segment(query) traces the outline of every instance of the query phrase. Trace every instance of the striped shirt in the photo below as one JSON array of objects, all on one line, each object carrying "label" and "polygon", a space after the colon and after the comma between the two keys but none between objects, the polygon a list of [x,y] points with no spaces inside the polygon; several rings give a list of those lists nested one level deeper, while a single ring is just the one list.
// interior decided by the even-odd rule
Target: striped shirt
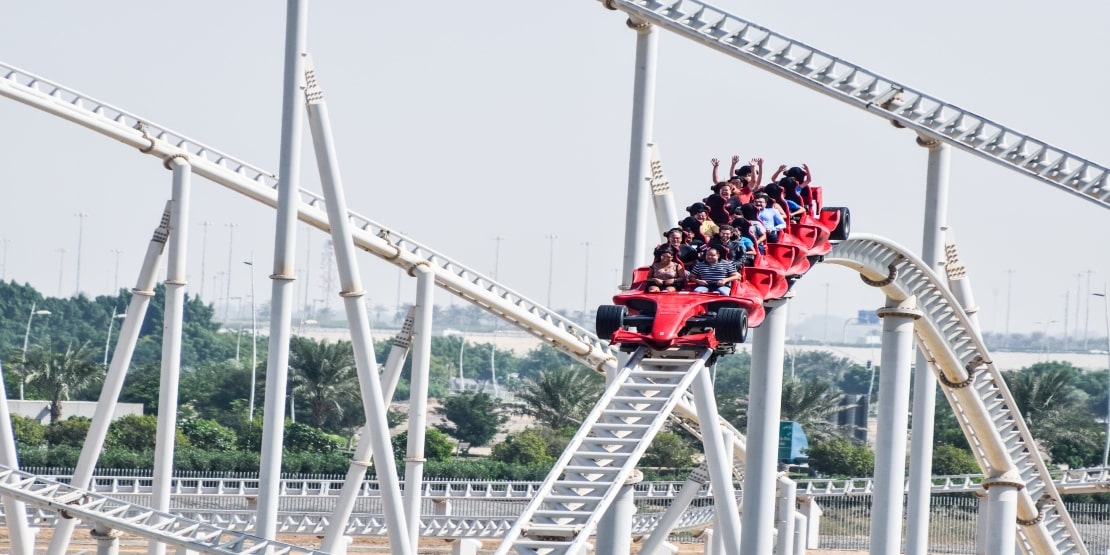
[{"label": "striped shirt", "polygon": [[704,261],[698,261],[690,272],[698,277],[697,278],[705,281],[711,283],[717,282],[737,272],[735,265],[730,261],[724,260],[720,260],[715,264],[710,265]]}]

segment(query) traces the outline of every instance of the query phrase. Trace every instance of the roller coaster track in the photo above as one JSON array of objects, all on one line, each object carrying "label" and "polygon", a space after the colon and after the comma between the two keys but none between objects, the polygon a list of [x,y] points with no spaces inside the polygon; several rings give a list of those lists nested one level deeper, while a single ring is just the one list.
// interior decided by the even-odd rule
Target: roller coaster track
[{"label": "roller coaster track", "polygon": [[914,90],[893,79],[888,78],[698,0],[599,0],[607,7],[624,11],[637,20],[653,24],[764,70],[890,121],[897,126],[912,129],[921,135],[941,141],[1106,208],[1110,208],[1110,170],[1106,167],[922,92]]},{"label": "roller coaster track", "polygon": [[845,266],[859,272],[869,283],[880,287],[889,298],[898,301],[913,297],[924,316],[914,323],[917,346],[924,352],[985,475],[992,481],[1015,484],[1020,488],[1018,506],[1018,543],[1024,553],[1087,553],[1074,524],[1064,508],[1055,484],[1037,449],[1037,445],[1017,409],[1001,374],[991,361],[991,357],[957,301],[923,262],[906,249],[879,237],[857,235],[833,248],[824,262]]},{"label": "roller coaster track", "polygon": [[[601,0],[606,6],[626,11],[636,19],[653,23],[741,60],[906,127],[1108,208],[1107,168],[905,86],[698,1],[678,0],[666,5],[652,0]],[[924,265],[904,249],[879,238],[856,238],[839,244],[825,260],[850,267],[871,280],[891,279],[881,287],[890,298],[903,299],[913,295],[926,316],[915,324],[918,345],[926,354],[988,478],[1024,484],[1018,496],[1019,544],[1024,553],[1086,553],[1034,443],[985,347],[973,332],[958,304]],[[277,206],[276,177],[271,173],[129,113],[0,62],[0,94],[78,124],[163,160],[184,156],[196,174],[270,206]],[[406,270],[422,264],[433,271],[438,286],[502,318],[600,372],[617,368],[615,353],[596,336],[528,298],[447,257],[361,215],[351,212],[355,245]],[[329,230],[322,196],[301,189],[298,201],[298,219],[322,230]],[[24,500],[35,499],[31,481],[6,481],[3,491]],[[95,508],[87,518],[107,519],[114,528],[135,527]],[[675,411],[685,418],[697,418],[687,399],[679,399]]]}]

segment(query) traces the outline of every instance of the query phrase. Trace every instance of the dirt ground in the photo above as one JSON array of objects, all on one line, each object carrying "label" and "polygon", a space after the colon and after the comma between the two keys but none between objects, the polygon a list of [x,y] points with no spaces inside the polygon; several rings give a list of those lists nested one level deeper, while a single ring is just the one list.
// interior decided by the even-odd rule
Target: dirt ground
[{"label": "dirt ground", "polygon": [[[354,539],[348,553],[389,553],[388,542],[385,538],[373,538],[362,537]],[[95,553],[97,543],[89,534],[88,528],[78,528],[73,537],[68,553],[88,552]],[[421,555],[438,555],[451,553],[452,542],[448,540],[423,539],[417,552]],[[136,536],[125,535],[120,538],[119,553],[147,553],[146,541]],[[313,535],[281,535],[278,540],[291,544],[306,547],[317,547],[322,539]],[[37,536],[35,554],[45,553],[50,537],[50,529],[42,529]],[[808,550],[806,555],[865,555],[865,551]],[[678,544],[680,555],[692,555],[704,553],[703,544]],[[491,539],[483,542],[483,548],[478,552],[484,554],[493,553],[497,543]],[[10,553],[3,547],[8,545],[6,530],[0,528],[0,554]],[[637,553],[638,545],[634,543],[632,553]]]}]

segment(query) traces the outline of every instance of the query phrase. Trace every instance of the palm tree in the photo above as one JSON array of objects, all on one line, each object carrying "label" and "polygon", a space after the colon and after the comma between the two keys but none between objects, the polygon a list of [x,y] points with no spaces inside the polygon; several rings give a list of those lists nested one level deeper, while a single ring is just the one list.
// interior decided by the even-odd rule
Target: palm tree
[{"label": "palm tree", "polygon": [[62,403],[70,399],[71,395],[97,383],[103,379],[104,368],[96,362],[96,354],[86,341],[75,349],[71,343],[63,353],[41,345],[28,350],[25,361],[21,363],[29,386],[44,395],[49,402],[51,423],[61,420],[63,410]]},{"label": "palm tree", "polygon": [[831,382],[824,380],[812,380],[786,379],[783,384],[781,412],[781,420],[798,422],[804,430],[809,441],[818,442],[829,440],[842,435],[837,426],[829,421],[830,416],[843,409],[840,404],[843,393],[836,389]]},{"label": "palm tree", "polygon": [[523,381],[523,389],[516,395],[519,402],[515,410],[517,413],[532,416],[540,423],[556,430],[561,428],[580,424],[597,402],[604,389],[604,382],[601,376],[581,366],[553,371],[542,371],[537,379],[527,378]]},{"label": "palm tree", "polygon": [[331,419],[338,419],[343,416],[345,404],[359,401],[359,392],[353,348],[349,340],[330,343],[326,340],[318,341],[303,337],[292,337],[289,364],[293,373],[293,390],[298,396],[298,403],[307,408],[313,426],[321,428]]}]

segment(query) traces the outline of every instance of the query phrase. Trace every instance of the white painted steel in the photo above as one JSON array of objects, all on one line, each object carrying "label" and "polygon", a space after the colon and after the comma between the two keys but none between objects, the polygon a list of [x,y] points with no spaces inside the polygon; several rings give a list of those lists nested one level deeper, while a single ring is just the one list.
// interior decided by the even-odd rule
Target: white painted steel
[{"label": "white painted steel", "polygon": [[882,320],[881,349],[878,418],[877,432],[873,449],[875,454],[874,467],[875,490],[870,528],[870,553],[878,555],[898,552],[902,544],[902,525],[907,444],[909,423],[910,391],[912,372],[913,321],[921,315],[916,309],[914,299],[910,297],[899,301],[888,298],[884,307],[876,312]]},{"label": "white painted steel", "polygon": [[768,555],[772,554],[775,498],[776,493],[778,445],[782,390],[785,332],[787,316],[786,298],[765,303],[768,314],[760,326],[752,330],[752,354],[749,396],[747,438],[748,446],[743,483],[742,525],[743,529],[739,552],[754,555]]},{"label": "white painted steel", "polygon": [[[651,144],[650,149],[650,187],[657,225],[660,236],[670,229],[676,227],[680,219],[675,205],[674,196],[670,188],[670,184],[663,171],[660,154],[657,145]],[[659,242],[663,242],[665,238],[661,238]]]},{"label": "white painted steel", "polygon": [[385,399],[392,399],[400,377],[411,343],[413,334],[415,314],[415,307],[409,307],[401,328],[391,341],[391,347],[382,374],[383,389]]},{"label": "white painted steel", "polygon": [[275,539],[278,508],[277,489],[280,479],[284,430],[284,410],[287,391],[289,349],[295,274],[296,225],[299,201],[300,154],[303,120],[301,114],[303,66],[307,29],[307,0],[287,0],[279,157],[280,180],[277,184],[273,270],[271,276],[271,306],[260,465],[260,494],[258,500],[258,534],[267,539]]},{"label": "white painted steel", "polygon": [[554,466],[538,492],[507,533],[495,554],[506,555],[510,552],[539,555],[584,553],[589,537],[596,529],[598,522],[635,470],[635,466],[681,396],[704,366],[712,351],[707,349],[690,359],[667,359],[645,358],[649,351],[642,346],[615,377]]},{"label": "white painted steel", "polygon": [[715,501],[717,529],[726,552],[735,552],[740,546],[741,532],[741,521],[735,501],[737,497],[733,481],[733,465],[724,442],[724,433],[721,426],[714,394],[713,382],[708,369],[703,367],[694,371],[696,375],[690,387],[698,414],[703,440],[703,446],[710,475],[710,485]]},{"label": "white painted steel", "polygon": [[[932,462],[936,393],[936,379],[931,372],[922,371],[913,374],[913,394],[912,409],[914,416],[910,440],[912,456],[909,465],[909,486],[907,498],[906,555],[928,555]],[[950,155],[950,148],[939,141],[919,134],[917,141],[919,145],[928,149],[924,213],[922,259],[934,273],[940,274],[944,264],[943,245],[947,223]],[[921,369],[928,367],[929,362],[923,349],[917,353],[915,367]]]},{"label": "white painted steel", "polygon": [[127,503],[5,467],[0,467],[0,494],[18,498],[28,505],[66,514],[81,521],[106,528],[156,539],[168,545],[201,553],[224,554],[255,553],[268,553],[273,555],[296,554],[323,554],[323,552],[269,540],[239,532],[230,531],[168,513]]},{"label": "white painted steel", "polygon": [[409,431],[406,456],[405,493],[405,516],[411,546],[418,546],[422,499],[420,488],[423,478],[423,465],[425,460],[424,445],[427,422],[427,407],[431,357],[431,342],[434,306],[434,276],[425,266],[418,266],[414,269],[417,281],[415,305],[416,325],[415,339],[416,347],[413,353],[410,387]]},{"label": "white painted steel", "polygon": [[648,22],[759,68],[905,127],[976,155],[1106,208],[1110,208],[1110,170],[1106,167],[1005,126],[820,50],[698,0],[600,0],[606,5],[623,11],[636,19]]},{"label": "white painted steel", "polygon": [[[166,242],[170,232],[170,203],[168,201],[146,250],[119,335],[86,438],[70,483],[78,488],[87,489],[106,437],[127,372],[129,368],[150,301],[154,295],[157,277],[157,269],[160,265]],[[76,522],[70,519],[63,519],[55,526],[48,549],[51,553],[61,551],[70,541]]]},{"label": "white painted steel", "polygon": [[[380,461],[392,461],[393,454],[386,414],[389,399],[385,398],[375,359],[373,342],[366,306],[362,299],[364,294],[352,236],[346,201],[326,103],[309,60],[305,60],[305,96],[312,139],[327,207],[330,230],[340,284],[340,291],[350,331],[365,419],[362,436],[368,437],[373,457]],[[383,510],[388,524],[391,550],[396,554],[411,553],[416,543],[414,526],[411,537],[405,522],[404,506],[396,469],[393,464],[381,464],[377,469],[382,487]],[[336,512],[335,517],[337,531],[331,537],[339,537],[350,512]],[[422,424],[414,433],[423,447],[423,430]],[[366,471],[361,462],[351,464],[351,470]],[[344,548],[340,545],[330,545],[331,550],[338,551]],[[414,387],[419,385],[414,373]],[[415,473],[418,482],[421,474]]]},{"label": "white painted steel", "polygon": [[1075,527],[1059,499],[1059,494],[1030,434],[988,352],[955,299],[921,260],[899,245],[878,237],[858,235],[837,245],[826,257],[826,262],[850,267],[870,280],[890,280],[880,288],[889,297],[896,300],[915,296],[923,316],[915,325],[918,347],[927,353],[933,369],[944,384],[968,384],[964,387],[945,386],[943,390],[973,448],[977,459],[989,477],[999,476],[1016,469],[1026,486],[1019,495],[1018,517],[1024,524],[1018,529],[1018,542],[1024,553],[1086,553]]},{"label": "white painted steel", "polygon": [[[165,166],[173,170],[172,200],[170,206],[169,234],[167,264],[167,277],[165,281],[165,300],[159,393],[159,402],[153,470],[151,506],[156,511],[169,512],[176,437],[183,334],[183,321],[185,308],[186,262],[191,194],[191,173],[189,164],[184,157],[171,157],[166,159]],[[148,546],[148,555],[162,555],[165,551],[165,543],[151,541]],[[64,553],[65,546],[54,546],[61,550],[56,553]]]},{"label": "white painted steel", "polygon": [[[14,517],[5,519],[8,531],[10,546],[14,555],[32,555],[35,542],[35,534],[30,528],[26,517],[27,511],[26,505],[18,498],[7,496],[2,496],[2,504],[5,515],[15,515]],[[7,467],[17,467],[18,463],[12,426],[3,424],[0,428],[0,465]],[[0,422],[11,422],[5,387],[2,379],[3,373],[0,367]]]},{"label": "white painted steel", "polygon": [[795,550],[794,545],[796,538],[795,532],[796,512],[796,483],[783,476],[778,479],[778,491],[775,512],[775,524],[776,538],[774,550],[775,555],[794,555]]},{"label": "white painted steel", "polygon": [[668,536],[692,502],[699,494],[708,481],[708,463],[703,461],[690,475],[684,483],[678,493],[672,500],[641,547],[640,553],[644,555],[663,555],[663,546]]},{"label": "white painted steel", "polygon": [[648,264],[646,235],[650,172],[649,163],[649,145],[652,141],[658,37],[658,31],[651,25],[638,25],[630,18],[629,25],[636,33],[636,47],[628,180],[623,265],[621,288],[628,289],[634,269]]}]

